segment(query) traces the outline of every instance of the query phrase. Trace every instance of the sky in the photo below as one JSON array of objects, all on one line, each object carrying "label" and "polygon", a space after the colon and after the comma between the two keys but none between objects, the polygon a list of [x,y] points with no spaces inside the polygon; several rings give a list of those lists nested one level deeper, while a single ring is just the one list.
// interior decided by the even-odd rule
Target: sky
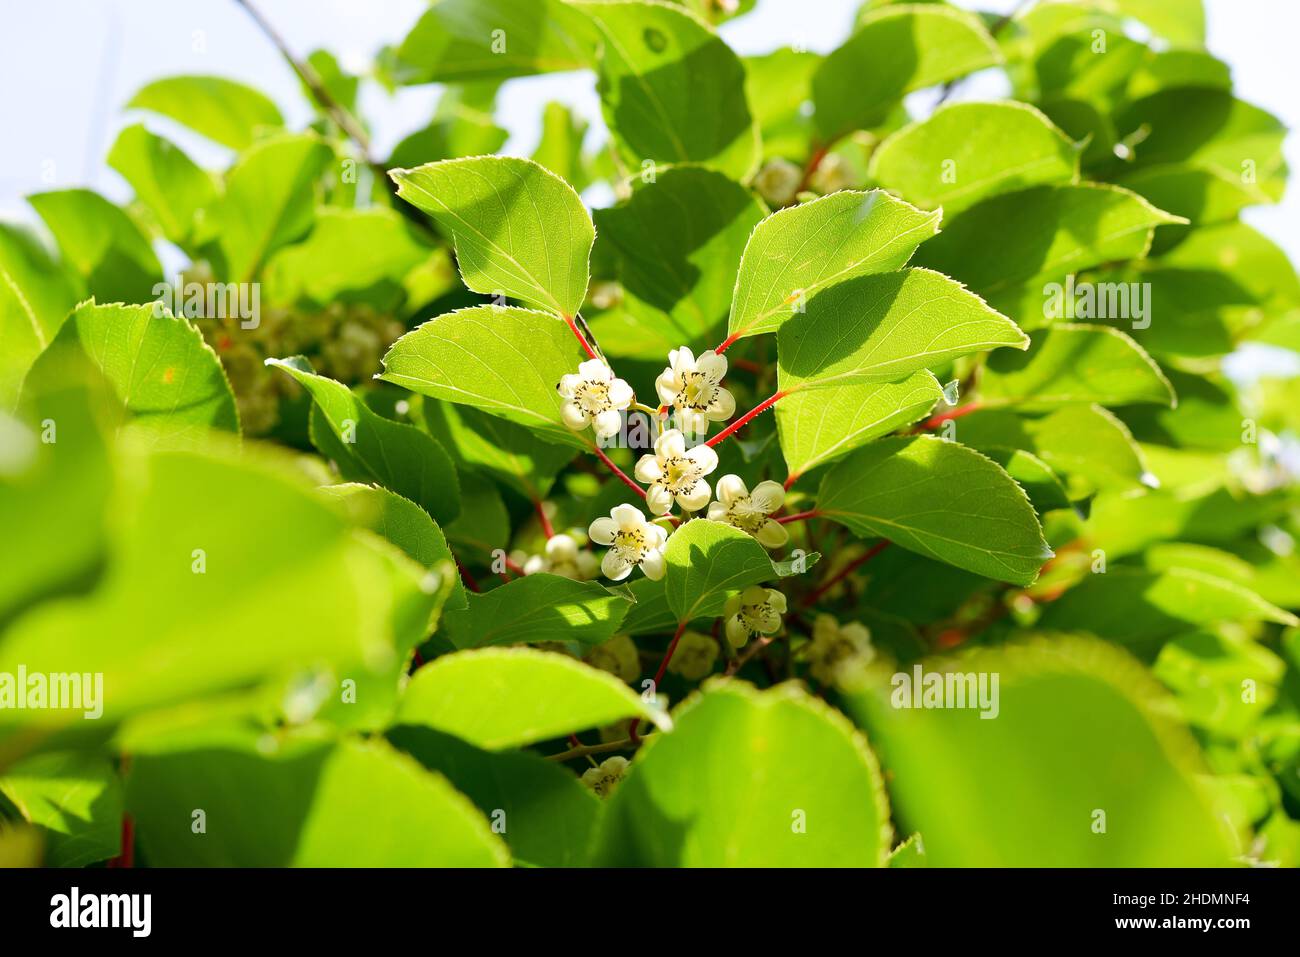
[{"label": "sky", "polygon": [[[103,161],[119,129],[137,121],[173,138],[201,163],[220,167],[228,158],[224,151],[167,120],[122,109],[135,91],[153,78],[184,73],[222,74],[249,83],[273,97],[292,126],[303,126],[311,116],[295,77],[274,48],[234,0],[7,0],[0,52],[0,218],[36,221],[23,197],[30,193],[77,186],[91,187],[120,202],[130,197],[130,189]],[[1300,31],[1300,3],[1295,0],[1206,0],[1210,50],[1232,67],[1237,95],[1276,114],[1293,130],[1300,123],[1300,76],[1292,43]],[[361,71],[382,44],[399,42],[426,6],[423,0],[254,0],[300,56],[320,46],[331,50],[350,68]],[[796,42],[821,53],[835,48],[847,34],[859,0],[759,0],[757,10],[721,27],[724,38],[741,54],[758,54]],[[539,138],[541,109],[548,100],[561,100],[592,120],[600,114],[591,74],[572,73],[510,81],[501,92],[498,121],[512,133],[504,151],[527,156]],[[362,111],[372,123],[377,156],[427,121],[439,92],[432,86],[405,89],[393,96],[370,83],[363,90]],[[1300,191],[1293,189],[1279,206],[1248,209],[1246,219],[1281,244],[1293,260],[1300,260]],[[994,98],[1007,91],[1000,77],[982,77],[964,86],[958,98]],[[1005,13],[1015,0],[983,0],[962,5]],[[1291,137],[1287,150],[1290,167],[1300,170],[1300,137]]]}]

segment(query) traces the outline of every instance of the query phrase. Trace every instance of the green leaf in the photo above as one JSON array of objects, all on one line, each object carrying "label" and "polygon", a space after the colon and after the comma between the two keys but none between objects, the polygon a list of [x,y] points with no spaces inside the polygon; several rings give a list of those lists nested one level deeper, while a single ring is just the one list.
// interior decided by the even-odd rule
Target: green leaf
[{"label": "green leaf", "polygon": [[780,577],[765,549],[750,535],[729,525],[704,519],[694,519],[680,526],[670,535],[665,552],[666,566],[664,590],[668,605],[679,622],[721,613],[727,599],[747,586]]},{"label": "green leaf", "polygon": [[1132,646],[1139,646],[1205,625],[1226,622],[1269,621],[1292,626],[1300,624],[1300,619],[1274,606],[1242,586],[1200,571],[1177,567],[1155,572],[1116,567],[1102,574],[1090,574],[1046,608],[1040,623],[1043,628],[1056,629],[1066,627]]},{"label": "green leaf", "polygon": [[446,541],[443,531],[425,510],[412,501],[385,488],[349,483],[323,487],[319,490],[326,499],[338,502],[354,525],[367,528],[394,544],[415,561],[425,568],[445,571],[453,577],[452,596],[446,603],[447,609],[462,609],[466,607],[466,591],[454,568],[455,559]]},{"label": "green leaf", "polygon": [[1045,542],[1035,513],[1022,490],[998,465],[971,449],[929,435],[886,439],[873,443],[836,465],[823,480],[818,497],[818,511],[861,536],[880,536],[918,553],[997,580],[1026,585],[1034,580],[1042,564],[1054,554]]},{"label": "green leaf", "polygon": [[427,768],[445,776],[459,791],[469,797],[485,816],[504,824],[503,835],[517,864],[547,867],[583,866],[588,860],[588,845],[601,807],[599,799],[568,770],[531,752],[485,752],[444,733],[407,725],[388,730],[388,741],[417,759]]},{"label": "green leaf", "polygon": [[14,407],[22,388],[22,383],[33,362],[47,346],[46,333],[28,301],[11,276],[4,268],[0,266],[0,345],[0,410]]},{"label": "green leaf", "polygon": [[414,426],[393,421],[370,410],[363,400],[341,383],[314,373],[305,359],[296,357],[289,359],[267,359],[265,364],[283,370],[309,392],[328,429],[312,429],[312,438],[318,449],[333,460],[347,480],[379,483],[422,507],[438,522],[449,523],[459,514],[459,482],[450,457],[434,438]]},{"label": "green leaf", "polygon": [[[428,573],[386,542],[353,527],[310,488],[292,465],[266,453],[146,451],[141,443],[121,441],[104,575],[85,583],[78,594],[43,603],[13,624],[0,639],[0,671],[14,673],[21,663],[31,672],[103,673],[103,722],[106,726],[143,710],[312,670],[330,683],[378,674],[390,675],[424,633],[437,598],[422,590]],[[57,726],[81,720],[81,712],[53,710],[17,712],[0,708],[0,721]]]},{"label": "green leaf", "polygon": [[894,707],[915,700],[915,671],[857,696],[851,710],[864,722],[891,775],[891,795],[896,815],[923,834],[929,866],[1091,867],[1228,866],[1233,847],[1196,779],[1204,771],[1191,736],[1168,716],[1168,697],[1140,666],[1111,645],[1067,636],[1055,636],[1030,643],[989,649],[954,660],[921,662],[922,692],[930,675],[966,675],[959,685],[943,679],[949,689],[998,680],[997,720],[982,720],[992,708]]},{"label": "green leaf", "polygon": [[398,188],[398,195],[430,215],[453,240],[462,277],[471,290],[488,295],[503,295],[571,317],[579,311],[586,294],[594,226],[574,188],[531,160],[508,157],[472,157],[389,171]]},{"label": "green leaf", "polygon": [[448,402],[428,401],[423,403],[423,419],[427,429],[455,459],[458,469],[469,469],[489,475],[533,501],[539,501],[549,492],[558,474],[574,457],[574,450],[569,446],[553,444],[540,439],[527,429],[468,406],[458,406]]},{"label": "green leaf", "polygon": [[775,331],[803,303],[826,287],[860,275],[889,272],[902,268],[920,243],[938,233],[939,214],[924,212],[880,190],[867,192],[843,191],[771,214],[754,229],[741,260],[728,327],[730,339]]},{"label": "green leaf", "polygon": [[675,711],[675,730],[654,736],[645,745],[610,798],[599,826],[595,863],[602,866],[775,867],[783,866],[880,867],[888,856],[891,831],[887,801],[879,768],[863,736],[839,713],[790,683],[762,693],[741,682],[715,681]]},{"label": "green leaf", "polygon": [[511,581],[485,592],[468,596],[468,607],[463,611],[452,611],[444,616],[442,633],[456,648],[471,648],[527,642],[574,641],[586,644],[597,644],[608,639],[618,628],[629,603],[627,598],[594,582],[580,582],[549,573],[538,573]]},{"label": "green leaf", "polygon": [[382,207],[359,209],[323,207],[316,213],[316,222],[309,236],[302,242],[281,249],[270,258],[265,269],[265,302],[290,305],[302,300],[326,306],[337,301],[370,303],[381,309],[395,309],[405,302],[408,292],[407,278],[414,269],[432,260],[433,249],[417,239],[408,223],[395,211]]},{"label": "green leaf", "polygon": [[406,84],[506,78],[587,68],[592,61],[592,29],[585,17],[558,0],[531,0],[527,4],[509,0],[439,0],[426,11],[396,51],[395,79]]},{"label": "green leaf", "polygon": [[1042,186],[985,199],[947,222],[941,235],[925,245],[916,262],[962,281],[1000,310],[1020,321],[1021,317],[1013,304],[1026,288],[1035,305],[1043,303],[1044,282],[1064,280],[1065,275],[1104,263],[1143,257],[1149,248],[1155,226],[1183,221],[1158,209],[1137,194],[1113,186],[1089,183],[1076,185]]},{"label": "green leaf", "polygon": [[288,134],[259,142],[242,155],[228,173],[225,194],[212,213],[219,244],[225,258],[226,275],[234,281],[247,282],[255,279],[275,250],[307,233],[313,222],[317,176],[331,157],[330,149],[316,136],[309,134]]},{"label": "green leaf", "polygon": [[122,804],[121,785],[113,765],[106,758],[73,752],[51,752],[32,756],[8,767],[0,778],[0,793],[12,803],[23,819],[40,827],[46,842],[45,867],[82,867],[115,857],[121,852]]},{"label": "green leaf", "polygon": [[1278,202],[1285,187],[1286,165],[1282,147],[1287,128],[1270,113],[1233,97],[1230,92],[1221,89],[1184,87],[1162,90],[1131,103],[1117,114],[1115,122],[1121,137],[1141,128],[1147,134],[1134,148],[1134,170],[1177,164],[1211,172],[1241,186],[1255,203]]},{"label": "green leaf", "polygon": [[1030,340],[1013,322],[992,309],[956,281],[925,269],[907,269],[892,273],[863,276],[837,284],[810,299],[804,312],[786,321],[778,330],[779,391],[789,392],[860,383],[894,382],[957,357],[1004,346],[1027,350]]},{"label": "green leaf", "polygon": [[33,231],[26,227],[0,221],[0,268],[6,272],[27,303],[43,333],[43,342],[53,339],[70,312],[85,295],[85,290],[78,277],[53,257]]},{"label": "green leaf", "polygon": [[558,317],[540,312],[510,307],[482,306],[458,310],[432,319],[395,342],[384,358],[382,379],[432,398],[470,405],[533,429],[549,441],[585,449],[592,447],[589,434],[573,432],[564,425],[560,413],[563,401],[555,387],[564,375],[574,372],[585,357],[575,338]]},{"label": "green leaf", "polygon": [[871,128],[885,119],[893,106],[911,91],[941,83],[1002,62],[998,46],[976,15],[939,4],[925,5],[887,6],[863,16],[854,35],[826,58],[812,78],[816,125],[824,142],[832,141],[853,130]]},{"label": "green leaf", "polygon": [[176,76],[153,81],[138,91],[126,107],[147,110],[165,116],[224,146],[237,150],[243,150],[250,146],[262,128],[279,129],[284,125],[283,118],[273,102],[255,89],[229,79],[213,76]]},{"label": "green leaf", "polygon": [[95,192],[81,188],[30,195],[28,201],[41,217],[54,235],[65,258],[84,280],[92,296],[107,302],[149,302],[157,296],[157,287],[162,277],[162,269],[147,239],[138,226],[125,212]]},{"label": "green leaf", "polygon": [[130,183],[137,196],[154,214],[165,237],[175,243],[184,245],[192,234],[198,212],[210,205],[216,197],[216,187],[211,177],[194,163],[184,152],[169,141],[152,133],[141,124],[123,128],[108,155],[108,163]]},{"label": "green leaf", "polygon": [[1059,477],[1045,461],[1032,453],[1021,449],[994,448],[982,451],[1022,487],[1039,516],[1050,510],[1070,507],[1071,503],[1069,496]]},{"label": "green leaf", "polygon": [[1173,388],[1157,364],[1126,334],[1106,325],[1061,324],[1034,331],[1029,350],[1021,354],[1001,353],[990,358],[980,382],[981,399],[990,406],[1016,403],[1031,407],[1043,407],[1063,403],[1097,403],[1103,405],[1122,405],[1132,403],[1156,403],[1172,407],[1177,403]]},{"label": "green leaf", "polygon": [[912,124],[886,138],[872,156],[870,176],[880,185],[924,209],[942,208],[948,217],[990,196],[1045,183],[1072,183],[1078,179],[1079,154],[1072,141],[1035,107],[1014,101],[987,103],[957,103],[945,105],[924,121]]},{"label": "green leaf", "polygon": [[1140,449],[1125,425],[1109,411],[1095,404],[1070,404],[1042,416],[1022,416],[1008,410],[981,411],[953,423],[962,443],[983,451],[993,449],[1019,449],[1031,451],[1056,471],[1084,479],[1094,487],[1131,487],[1150,481]]},{"label": "green leaf", "polygon": [[551,171],[580,191],[588,185],[589,179],[583,154],[583,142],[588,129],[588,123],[561,102],[547,102],[542,115],[542,132],[538,145],[531,158],[541,166]]},{"label": "green leaf", "polygon": [[154,442],[176,448],[200,445],[211,428],[238,433],[239,426],[234,396],[216,354],[185,319],[171,316],[155,305],[97,305],[91,302],[80,305],[30,371],[25,387],[38,390],[44,382],[57,381],[80,356],[86,356],[105,376],[134,423],[148,429]]},{"label": "green leaf", "polygon": [[[301,737],[284,740],[249,733],[247,741],[212,749],[135,755],[128,783],[128,809],[135,818],[142,851],[151,865],[163,867],[227,866],[246,867],[498,867],[509,865],[509,852],[474,805],[439,776],[381,742],[346,740],[334,743]],[[192,830],[195,809],[204,810],[206,832]]]},{"label": "green leaf", "polygon": [[693,163],[718,169],[736,179],[746,179],[758,158],[758,136],[746,97],[744,68],[739,58],[710,28],[691,13],[663,4],[616,0],[612,2],[573,2],[572,6],[584,12],[593,22],[599,36],[599,87],[605,119],[622,156],[635,174],[647,163],[659,166]]},{"label": "green leaf", "polygon": [[494,750],[518,747],[635,717],[670,726],[666,716],[612,675],[563,655],[521,648],[462,651],[444,656],[418,670],[406,690],[393,725],[416,725],[447,733],[481,749]]},{"label": "green leaf", "polygon": [[875,439],[911,424],[929,413],[943,396],[942,387],[931,372],[922,369],[901,382],[844,384],[808,391],[797,391],[779,401],[775,407],[775,416],[782,450],[789,474],[798,475],[843,456]]},{"label": "green leaf", "polygon": [[626,309],[647,316],[647,321],[680,344],[709,348],[717,343],[716,335],[731,303],[738,268],[749,237],[766,212],[748,190],[719,173],[701,168],[685,167],[660,172],[653,183],[639,187],[626,202],[595,214],[601,242],[610,244],[625,291]]},{"label": "green leaf", "polygon": [[760,131],[764,155],[774,155],[801,162],[806,158],[812,136],[813,123],[804,111],[804,105],[810,101],[812,75],[822,61],[822,57],[815,53],[783,47],[763,56],[744,58],[749,103]]}]

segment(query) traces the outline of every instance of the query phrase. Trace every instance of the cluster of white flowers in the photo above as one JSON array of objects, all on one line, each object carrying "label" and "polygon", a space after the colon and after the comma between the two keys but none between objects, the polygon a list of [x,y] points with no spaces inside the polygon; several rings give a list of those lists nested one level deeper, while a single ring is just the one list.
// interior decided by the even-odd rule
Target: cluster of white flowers
[{"label": "cluster of white flowers", "polygon": [[805,648],[803,655],[811,664],[810,670],[813,677],[824,684],[840,685],[855,671],[868,665],[876,656],[869,629],[857,622],[841,624],[831,615],[819,614],[814,622],[811,642]]}]

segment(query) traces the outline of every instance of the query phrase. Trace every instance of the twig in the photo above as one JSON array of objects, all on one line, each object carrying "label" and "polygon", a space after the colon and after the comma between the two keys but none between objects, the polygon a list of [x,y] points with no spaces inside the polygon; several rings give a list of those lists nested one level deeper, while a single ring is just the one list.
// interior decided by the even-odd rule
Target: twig
[{"label": "twig", "polygon": [[869,549],[863,555],[851,562],[838,572],[829,578],[803,599],[802,606],[807,607],[813,605],[820,597],[853,572],[871,559],[890,544],[889,540],[881,540]]},{"label": "twig", "polygon": [[979,411],[983,406],[979,399],[971,402],[932,416],[919,425],[914,431],[919,432],[937,429],[947,421],[954,420]]},{"label": "twig", "polygon": [[[689,623],[689,620],[684,620],[679,623],[675,633],[659,665],[653,680],[653,685],[656,695],[677,646]],[[640,722],[640,718],[634,718],[629,727],[629,738],[635,744],[640,742],[637,732]]]},{"label": "twig", "polygon": [[774,518],[777,523],[784,524],[811,519],[820,516],[821,512],[815,509],[805,511],[785,516]]},{"label": "twig", "polygon": [[756,655],[768,647],[772,642],[776,640],[776,636],[766,636],[753,642],[750,647],[741,655],[732,660],[724,672],[724,676],[730,676],[736,673]]},{"label": "twig", "polygon": [[548,756],[546,760],[559,761],[565,761],[590,755],[620,750],[630,750],[636,746],[636,742],[629,738],[617,741],[591,745],[582,745],[573,747],[563,752]]},{"label": "twig", "polygon": [[261,13],[247,0],[234,0],[237,4],[244,8],[264,33],[277,48],[328,115],[361,150],[366,164],[374,166],[375,162],[371,157],[371,145],[368,135],[357,120],[340,104],[333,97],[326,88],[320,76],[309,63],[294,56],[284,39]]},{"label": "twig", "polygon": [[623,472],[604,452],[597,444],[593,449],[597,457],[625,484],[639,495],[642,499],[646,498],[646,492],[634,481]]},{"label": "twig", "polygon": [[763,412],[775,405],[779,400],[785,397],[788,393],[784,391],[778,391],[732,423],[716,435],[706,441],[706,445],[711,447],[717,445]]}]

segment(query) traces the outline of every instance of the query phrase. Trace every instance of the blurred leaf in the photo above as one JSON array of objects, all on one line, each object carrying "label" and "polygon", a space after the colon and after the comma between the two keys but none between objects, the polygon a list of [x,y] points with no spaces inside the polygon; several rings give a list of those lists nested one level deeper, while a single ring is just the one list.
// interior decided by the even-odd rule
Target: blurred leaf
[{"label": "blurred leaf", "polygon": [[66,260],[85,281],[90,294],[105,302],[148,302],[157,297],[157,286],[162,278],[162,269],[147,239],[138,226],[125,212],[95,192],[81,188],[30,195],[27,199],[52,232]]},{"label": "blurred leaf", "polygon": [[121,850],[122,810],[122,789],[114,767],[107,759],[70,752],[51,752],[30,757],[8,767],[0,778],[0,793],[15,805],[24,820],[40,827],[44,833],[46,849],[44,864],[48,867],[81,867],[117,856]]},{"label": "blurred leaf", "polygon": [[560,654],[521,648],[464,651],[446,655],[418,670],[406,690],[393,725],[415,725],[451,734],[476,747],[494,751],[531,744],[589,728],[600,727],[631,716],[667,724],[667,717],[612,675]]},{"label": "blurred leaf", "polygon": [[926,661],[922,675],[970,675],[956,687],[970,687],[970,681],[998,681],[997,720],[981,720],[991,708],[891,707],[891,700],[914,702],[917,688],[894,681],[858,696],[852,710],[865,723],[891,774],[891,796],[896,818],[925,835],[926,856],[931,867],[976,866],[1227,866],[1232,849],[1208,801],[1194,781],[1202,769],[1191,736],[1166,716],[1164,695],[1133,661],[1111,645],[1062,636],[1029,644],[984,650],[952,661]]},{"label": "blurred leaf", "polygon": [[889,811],[879,767],[865,740],[840,713],[791,684],[761,693],[741,682],[716,680],[674,712],[675,729],[652,737],[644,746],[609,800],[599,827],[595,863],[602,866],[772,867],[776,866],[883,867],[890,847]]},{"label": "blurred leaf", "polygon": [[507,78],[556,71],[577,70],[590,66],[592,55],[592,29],[584,16],[558,0],[532,0],[524,4],[511,0],[438,0],[426,11],[396,51],[395,79],[404,84]]},{"label": "blurred leaf", "polygon": [[576,190],[581,191],[588,185],[589,178],[585,166],[582,149],[588,126],[587,122],[562,103],[549,101],[543,110],[541,138],[531,159],[571,184]]},{"label": "blurred leaf", "polygon": [[[382,743],[346,740],[335,743],[303,737],[295,740],[249,740],[244,746],[135,756],[128,782],[128,808],[135,817],[144,855],[152,866],[327,867],[475,867],[508,866],[509,852],[473,804],[438,775]],[[204,812],[205,830],[197,831],[196,811]]]},{"label": "blurred leaf", "polygon": [[280,129],[284,124],[282,116],[273,102],[255,89],[233,80],[214,76],[177,76],[156,80],[141,88],[126,107],[147,110],[165,116],[224,146],[240,151],[249,147],[262,129]]},{"label": "blurred leaf", "polygon": [[389,729],[388,740],[417,759],[427,768],[443,775],[499,827],[517,863],[532,866],[557,867],[581,866],[587,863],[589,842],[601,805],[592,791],[580,784],[571,771],[529,752],[485,752],[454,737],[425,728],[406,725]]},{"label": "blurred leaf", "polygon": [[197,214],[212,203],[218,192],[212,178],[171,142],[154,134],[140,123],[125,128],[120,132],[107,158],[108,163],[130,183],[138,198],[153,212],[165,238],[183,246],[191,236]]},{"label": "blurred leaf", "polygon": [[275,250],[299,238],[309,230],[314,219],[315,180],[331,157],[330,150],[319,138],[308,134],[288,134],[258,142],[243,154],[228,173],[225,193],[212,215],[220,247],[225,257],[226,274],[232,281],[251,282],[258,276]]}]

